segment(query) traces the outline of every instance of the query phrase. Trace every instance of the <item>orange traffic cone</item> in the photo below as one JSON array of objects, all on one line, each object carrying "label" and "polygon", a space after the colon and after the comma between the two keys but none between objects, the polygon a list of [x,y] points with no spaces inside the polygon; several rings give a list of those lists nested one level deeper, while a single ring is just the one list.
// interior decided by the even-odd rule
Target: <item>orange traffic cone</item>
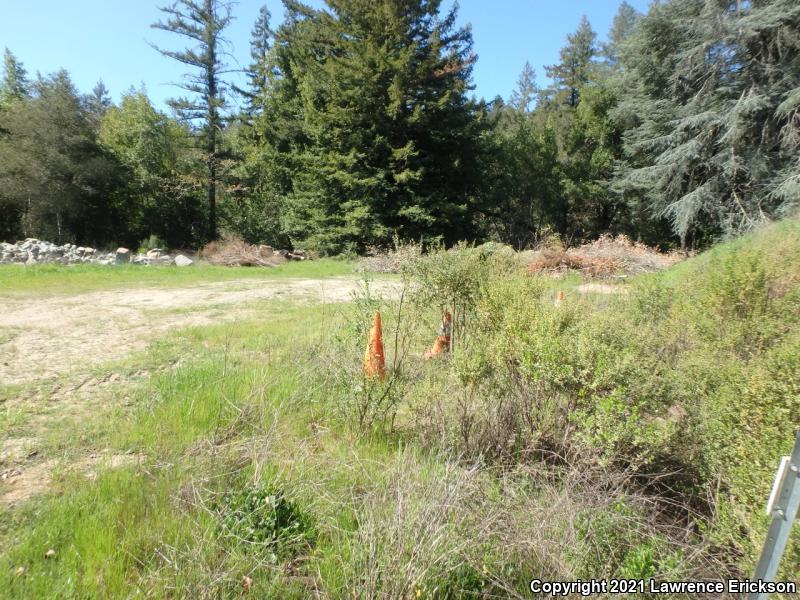
[{"label": "orange traffic cone", "polygon": [[364,372],[369,378],[374,380],[376,375],[383,380],[385,373],[385,367],[384,348],[382,340],[382,326],[380,313],[376,312],[374,316],[374,320],[364,357]]},{"label": "orange traffic cone", "polygon": [[450,351],[451,345],[452,316],[448,311],[445,311],[440,327],[439,334],[436,339],[432,348],[425,353],[424,358],[428,360],[444,353]]},{"label": "orange traffic cone", "polygon": [[555,304],[558,305],[562,303],[566,300],[565,292],[563,291],[559,291],[556,298]]}]

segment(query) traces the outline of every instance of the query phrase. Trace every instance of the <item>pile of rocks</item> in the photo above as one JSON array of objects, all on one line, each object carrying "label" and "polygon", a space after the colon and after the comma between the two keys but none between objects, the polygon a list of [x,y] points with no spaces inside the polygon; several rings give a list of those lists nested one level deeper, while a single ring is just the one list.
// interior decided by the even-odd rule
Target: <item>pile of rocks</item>
[{"label": "pile of rocks", "polygon": [[143,254],[132,254],[130,250],[125,248],[119,248],[116,252],[104,253],[89,247],[77,246],[73,244],[57,245],[53,243],[32,238],[13,244],[0,242],[0,264],[11,263],[34,264],[61,264],[65,265],[82,264],[99,264],[103,265],[122,264],[151,265],[149,264],[187,266],[192,265],[193,261],[186,256],[180,255],[172,256],[160,249],[155,249]]}]

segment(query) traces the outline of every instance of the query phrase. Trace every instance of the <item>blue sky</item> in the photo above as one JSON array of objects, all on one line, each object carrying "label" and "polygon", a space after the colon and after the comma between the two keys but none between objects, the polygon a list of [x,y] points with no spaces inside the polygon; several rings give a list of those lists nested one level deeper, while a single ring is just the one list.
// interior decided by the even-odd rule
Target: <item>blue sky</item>
[{"label": "blue sky", "polygon": [[[0,48],[6,46],[20,59],[31,74],[66,68],[81,91],[89,92],[101,77],[116,101],[122,92],[143,84],[156,104],[163,107],[164,100],[180,92],[168,83],[179,79],[183,69],[177,63],[161,56],[149,46],[148,41],[172,49],[180,47],[178,38],[148,27],[161,16],[157,7],[172,2],[153,0],[29,0],[4,2],[0,24]],[[566,35],[575,29],[582,15],[586,14],[601,39],[605,38],[620,0],[460,0],[460,23],[472,23],[475,46],[479,59],[474,71],[475,94],[490,99],[498,95],[508,98],[527,59],[535,69],[540,85],[546,83],[543,66],[556,62]],[[249,33],[263,0],[240,0],[235,9],[236,19],[226,34],[234,45],[234,55],[243,66],[249,61]],[[280,0],[266,0],[276,26],[282,17]],[[645,11],[649,0],[627,0],[638,10]],[[453,0],[444,0],[448,7]]]}]

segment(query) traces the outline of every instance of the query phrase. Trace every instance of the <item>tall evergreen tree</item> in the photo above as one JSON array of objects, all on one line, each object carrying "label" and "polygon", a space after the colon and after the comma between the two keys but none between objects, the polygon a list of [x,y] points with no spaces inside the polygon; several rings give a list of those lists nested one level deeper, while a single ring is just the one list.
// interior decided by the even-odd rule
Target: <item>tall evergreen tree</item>
[{"label": "tall evergreen tree", "polygon": [[535,72],[527,60],[518,81],[516,89],[511,93],[510,104],[516,108],[528,112],[532,109],[539,90],[537,85]]},{"label": "tall evergreen tree", "polygon": [[101,120],[108,110],[112,105],[112,101],[108,91],[102,79],[100,79],[95,86],[90,94],[85,97],[85,104],[90,117],[94,123],[97,131],[99,132]]},{"label": "tall evergreen tree", "polygon": [[617,117],[630,129],[626,134],[627,165],[614,184],[621,192],[639,195],[656,213],[668,217],[683,245],[706,242],[719,234],[740,232],[797,204],[800,190],[797,175],[795,111],[800,104],[797,82],[800,78],[800,7],[789,0],[766,0],[745,5],[737,2],[702,2],[698,0],[675,0],[652,6],[623,54],[625,88],[629,91],[620,106]]},{"label": "tall evergreen tree", "polygon": [[91,94],[87,96],[87,106],[90,112],[101,116],[112,106],[112,101],[109,92],[102,79],[100,79],[93,89]]},{"label": "tall evergreen tree", "polygon": [[627,2],[623,0],[613,20],[608,36],[608,41],[601,45],[601,53],[608,63],[612,66],[618,64],[622,44],[629,38],[642,15],[633,7]]},{"label": "tall evergreen tree", "polygon": [[439,15],[440,1],[398,0],[329,0],[325,10],[316,10],[294,1],[287,2],[287,19],[277,33],[272,96],[288,102],[270,103],[275,113],[264,117],[277,123],[290,110],[280,132],[272,127],[269,142],[276,160],[288,171],[291,191],[287,195],[285,225],[292,238],[329,252],[389,243],[393,235],[418,239],[420,235],[442,236],[452,241],[473,235],[472,225],[475,196],[479,108],[468,99],[473,59],[470,30],[455,27],[456,11]]},{"label": "tall evergreen tree", "polygon": [[596,36],[588,20],[584,14],[576,31],[567,36],[567,45],[560,50],[560,63],[545,67],[547,76],[552,78],[558,90],[563,91],[568,105],[575,108],[578,104],[580,87],[589,81],[593,64],[593,60],[597,53]]},{"label": "tall evergreen tree", "polygon": [[270,69],[269,60],[269,54],[274,34],[270,25],[271,14],[266,5],[261,8],[251,33],[250,46],[251,62],[247,70],[248,84],[249,90],[236,89],[247,98],[251,113],[259,104],[256,99],[265,95],[268,86]]},{"label": "tall evergreen tree", "polygon": [[178,0],[170,6],[159,9],[168,16],[168,20],[155,23],[151,27],[180,35],[189,39],[193,45],[183,50],[173,51],[156,48],[162,55],[172,58],[193,69],[179,86],[194,96],[193,98],[180,98],[169,101],[172,107],[182,119],[188,122],[201,122],[200,131],[207,167],[208,239],[217,238],[217,187],[219,179],[219,137],[224,125],[222,113],[225,107],[224,83],[223,76],[227,72],[224,60],[226,41],[222,34],[232,20],[232,3],[228,0]]},{"label": "tall evergreen tree", "polygon": [[3,75],[2,82],[0,82],[0,103],[4,103],[13,100],[23,99],[29,95],[29,82],[27,78],[27,72],[22,64],[11,52],[8,48],[5,48],[4,54]]}]

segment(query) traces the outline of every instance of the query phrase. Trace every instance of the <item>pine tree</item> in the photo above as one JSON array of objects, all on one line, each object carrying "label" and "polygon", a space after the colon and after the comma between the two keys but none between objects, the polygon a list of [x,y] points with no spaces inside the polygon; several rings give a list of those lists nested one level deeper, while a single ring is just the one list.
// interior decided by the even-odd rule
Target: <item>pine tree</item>
[{"label": "pine tree", "polygon": [[623,56],[626,96],[618,109],[617,118],[626,125],[626,164],[615,181],[615,188],[648,204],[652,211],[669,219],[683,246],[706,243],[721,234],[738,233],[796,206],[800,197],[798,173],[796,112],[800,106],[800,43],[797,36],[800,8],[790,0],[771,0],[745,5],[739,3],[674,0],[653,7],[642,21]]},{"label": "pine tree", "polygon": [[617,65],[622,46],[632,33],[642,16],[638,11],[625,1],[623,0],[613,20],[608,36],[608,41],[601,46],[602,55],[611,66]]},{"label": "pine tree", "polygon": [[512,94],[510,100],[510,104],[515,108],[527,112],[531,111],[539,90],[537,85],[535,72],[527,60],[517,83],[517,87]]},{"label": "pine tree", "polygon": [[95,128],[99,133],[100,123],[103,117],[112,105],[112,101],[108,91],[102,79],[100,79],[93,89],[92,93],[86,96],[85,103],[88,113],[95,124]]},{"label": "pine tree", "polygon": [[91,94],[87,98],[87,105],[90,111],[101,116],[111,107],[112,101],[109,92],[102,79],[100,79],[93,89]]},{"label": "pine tree", "polygon": [[20,61],[14,56],[8,48],[5,48],[4,57],[4,65],[2,82],[0,84],[0,103],[6,103],[12,100],[17,100],[25,98],[29,95],[29,82],[27,78],[27,72]]},{"label": "pine tree", "polygon": [[[800,206],[800,5],[792,0],[771,0],[754,3],[750,11],[737,11],[736,27],[743,50],[740,63],[747,66],[741,72],[747,83],[727,119],[725,141],[732,149],[734,141],[745,149],[730,151],[730,169],[736,177],[746,176],[750,182],[749,189],[733,197],[738,209],[737,219],[746,226],[769,217],[782,217],[797,211]],[[748,164],[744,174],[740,167],[742,160]]]},{"label": "pine tree", "polygon": [[593,60],[597,53],[596,36],[587,18],[583,16],[577,30],[567,36],[567,45],[560,50],[560,60],[558,64],[545,67],[546,74],[553,80],[558,89],[565,92],[567,104],[572,107],[577,107],[579,100],[579,88],[589,81],[593,65]]},{"label": "pine tree", "polygon": [[252,31],[250,44],[252,61],[247,71],[247,75],[249,82],[249,90],[245,90],[244,94],[248,101],[251,111],[257,106],[255,98],[264,96],[269,82],[269,53],[274,33],[271,29],[270,24],[271,14],[265,4],[260,10]]},{"label": "pine tree", "polygon": [[160,8],[168,17],[167,21],[156,22],[152,27],[188,38],[194,45],[182,51],[172,51],[155,48],[162,54],[194,69],[179,86],[195,97],[170,100],[170,105],[182,119],[188,122],[200,122],[202,145],[206,155],[207,174],[208,238],[214,240],[217,236],[217,187],[219,179],[219,137],[224,125],[222,112],[225,108],[225,101],[223,76],[227,71],[223,60],[226,41],[222,34],[232,20],[232,3],[227,0],[177,0],[172,6]]},{"label": "pine tree", "polygon": [[475,191],[479,108],[467,98],[473,61],[470,31],[455,27],[456,12],[439,15],[440,2],[381,0],[328,0],[326,10],[315,10],[298,2],[287,2],[288,19],[277,32],[273,97],[287,100],[287,104],[268,102],[276,113],[264,117],[278,124],[287,110],[293,113],[278,131],[274,126],[267,133],[273,158],[289,175],[291,191],[287,194],[285,224],[293,238],[328,252],[390,243],[393,236],[419,239],[420,235],[442,236],[451,242],[473,234]]}]

